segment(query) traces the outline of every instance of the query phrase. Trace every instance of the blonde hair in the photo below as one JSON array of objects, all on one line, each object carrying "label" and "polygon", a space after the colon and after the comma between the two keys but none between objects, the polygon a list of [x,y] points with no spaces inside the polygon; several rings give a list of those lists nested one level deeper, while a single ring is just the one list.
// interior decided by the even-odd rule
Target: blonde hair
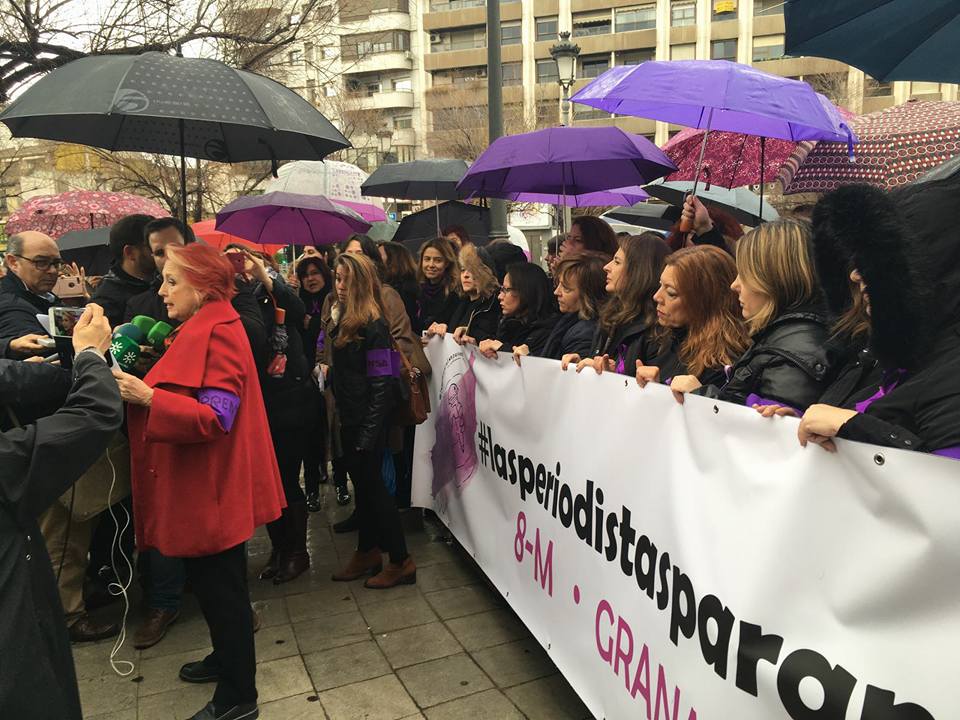
[{"label": "blonde hair", "polygon": [[483,261],[480,257],[475,246],[468,244],[461,249],[459,256],[459,265],[462,270],[466,270],[470,272],[479,297],[485,299],[490,297],[496,293],[499,286],[499,282],[493,272]]},{"label": "blonde hair", "polygon": [[346,275],[347,302],[342,303],[338,300],[334,308],[340,312],[339,329],[334,343],[335,347],[342,347],[358,339],[360,331],[370,323],[384,316],[380,295],[380,282],[376,267],[365,255],[344,253],[337,257],[335,268],[342,268]]},{"label": "blonde hair", "polygon": [[755,335],[782,313],[813,301],[817,297],[818,289],[812,256],[812,235],[810,227],[806,222],[790,219],[782,219],[777,221],[763,224],[747,233],[738,241],[736,265],[741,282],[766,295],[767,300],[759,311],[747,321],[751,335]]}]

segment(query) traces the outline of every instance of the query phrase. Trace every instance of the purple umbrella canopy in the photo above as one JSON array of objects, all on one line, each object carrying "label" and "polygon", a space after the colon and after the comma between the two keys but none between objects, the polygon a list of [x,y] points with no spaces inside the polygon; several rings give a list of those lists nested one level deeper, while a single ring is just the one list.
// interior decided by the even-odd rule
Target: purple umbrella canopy
[{"label": "purple umbrella canopy", "polygon": [[556,127],[533,132],[498,138],[478,157],[458,186],[460,191],[474,196],[513,199],[521,192],[561,198],[642,185],[676,170],[676,166],[662,151],[644,137],[627,133],[616,127]]},{"label": "purple umbrella canopy", "polygon": [[579,208],[584,207],[592,207],[633,205],[647,199],[651,196],[642,188],[638,186],[633,186],[602,191],[592,192],[575,195],[562,195],[526,192],[513,193],[508,199],[517,202],[538,203],[560,205]]},{"label": "purple umbrella canopy", "polygon": [[216,229],[255,242],[264,242],[276,244],[327,245],[338,243],[353,233],[365,233],[372,225],[354,211],[319,195],[307,195],[283,192],[272,192],[257,196],[243,196],[226,205],[216,216]]},{"label": "purple umbrella canopy", "polygon": [[830,101],[803,82],[769,74],[752,67],[723,60],[685,60],[681,61],[649,61],[633,66],[620,66],[609,69],[574,95],[572,101],[609,112],[658,120],[693,128],[719,130],[793,141],[814,140],[854,143],[857,138]]}]

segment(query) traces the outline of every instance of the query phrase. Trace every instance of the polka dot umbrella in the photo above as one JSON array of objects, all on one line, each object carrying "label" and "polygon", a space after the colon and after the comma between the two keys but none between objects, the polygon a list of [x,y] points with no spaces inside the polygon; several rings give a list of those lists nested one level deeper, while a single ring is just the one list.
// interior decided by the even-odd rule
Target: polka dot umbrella
[{"label": "polka dot umbrella", "polygon": [[142,214],[158,217],[168,216],[169,212],[156,202],[136,195],[122,192],[87,191],[67,191],[57,195],[47,195],[30,198],[9,216],[5,229],[7,235],[29,230],[42,232],[56,239],[69,232],[110,226],[120,218],[132,214]]},{"label": "polka dot umbrella", "polygon": [[853,119],[849,123],[860,139],[854,161],[848,158],[846,144],[829,142],[801,142],[782,168],[778,176],[786,194],[806,192],[826,192],[851,183],[866,183],[887,190],[912,182],[926,172],[960,153],[960,102],[912,101]]}]

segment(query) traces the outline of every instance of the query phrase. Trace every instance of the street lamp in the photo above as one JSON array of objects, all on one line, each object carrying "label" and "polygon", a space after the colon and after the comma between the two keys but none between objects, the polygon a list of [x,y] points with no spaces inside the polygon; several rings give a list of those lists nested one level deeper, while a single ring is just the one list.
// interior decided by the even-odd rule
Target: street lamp
[{"label": "street lamp", "polygon": [[558,71],[558,81],[563,91],[563,103],[566,125],[572,126],[572,116],[569,98],[569,92],[576,79],[576,67],[577,59],[580,53],[580,47],[569,40],[570,32],[559,32],[560,41],[551,47],[549,51],[556,63]]}]

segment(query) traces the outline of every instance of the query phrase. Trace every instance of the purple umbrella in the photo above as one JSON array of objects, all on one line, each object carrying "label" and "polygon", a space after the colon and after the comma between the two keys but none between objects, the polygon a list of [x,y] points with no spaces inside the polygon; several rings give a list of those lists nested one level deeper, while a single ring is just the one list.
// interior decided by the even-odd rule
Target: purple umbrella
[{"label": "purple umbrella", "polygon": [[475,196],[511,199],[518,193],[531,193],[565,197],[642,185],[676,170],[676,166],[662,151],[644,137],[627,133],[617,127],[557,127],[538,131],[498,138],[478,157],[459,184],[458,190]]},{"label": "purple umbrella", "polygon": [[273,192],[258,196],[243,196],[226,205],[216,216],[216,229],[256,242],[267,242],[276,244],[325,245],[334,244],[345,239],[353,232],[366,232],[372,226],[355,212],[318,195],[306,195],[282,192]]},{"label": "purple umbrella", "polygon": [[587,193],[577,195],[562,195],[526,192],[512,194],[508,199],[517,202],[522,202],[564,205],[571,207],[588,207],[633,205],[649,198],[649,194],[640,187],[635,186]]}]

